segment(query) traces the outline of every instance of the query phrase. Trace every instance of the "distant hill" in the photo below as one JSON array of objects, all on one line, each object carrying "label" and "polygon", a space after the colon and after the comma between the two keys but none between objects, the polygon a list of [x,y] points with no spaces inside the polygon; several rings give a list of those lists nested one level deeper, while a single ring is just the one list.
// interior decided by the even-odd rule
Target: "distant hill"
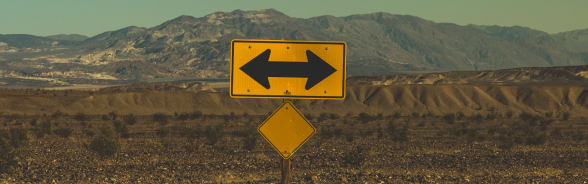
[{"label": "distant hill", "polygon": [[82,41],[88,38],[90,37],[88,37],[83,35],[75,34],[58,34],[60,35],[56,35],[46,36],[46,38],[51,38],[51,39],[63,41],[63,40],[72,41]]},{"label": "distant hill", "polygon": [[[124,79],[128,77],[137,78],[188,76],[202,78],[225,78],[229,76],[230,41],[235,39],[309,40],[344,41],[348,44],[347,55],[349,75],[384,75],[397,74],[403,71],[456,71],[489,70],[525,67],[540,67],[582,65],[588,64],[588,52],[582,49],[584,32],[580,32],[564,36],[550,35],[544,32],[518,26],[510,27],[470,25],[466,26],[444,23],[438,23],[408,15],[395,15],[387,13],[373,13],[336,17],[327,15],[304,19],[290,17],[272,8],[258,11],[248,11],[218,12],[201,17],[181,16],[150,28],[132,26],[117,30],[105,32],[81,41],[57,41],[61,44],[67,45],[68,50],[54,50],[43,56],[38,56],[44,53],[24,54],[11,54],[9,59],[20,57],[38,61],[47,60],[63,63],[67,62],[81,67],[61,68],[67,71],[94,66],[104,69],[109,68],[106,74]],[[22,38],[23,43],[53,43],[57,40],[41,37]],[[121,62],[143,62],[130,68],[124,64],[111,64]],[[50,69],[53,62],[37,64]],[[571,39],[577,37],[576,41],[562,41],[561,37]],[[148,75],[139,72],[143,71],[151,71]],[[34,40],[47,39],[47,42]],[[118,75],[122,70],[125,75]],[[97,70],[88,72],[105,72]],[[16,45],[14,41],[8,44]]]},{"label": "distant hill", "polygon": [[[80,45],[92,55],[107,53],[115,53],[116,60],[133,59],[181,68],[197,68],[201,70],[217,71],[216,76],[226,76],[229,57],[230,41],[237,38],[287,40],[335,40],[348,42],[349,70],[356,72],[370,72],[374,74],[388,74],[404,70],[481,70],[539,66],[559,66],[588,64],[588,59],[585,55],[564,49],[547,33],[522,27],[474,26],[461,26],[453,24],[438,23],[407,15],[396,15],[385,13],[375,13],[342,17],[320,16],[307,19],[293,18],[272,9],[256,11],[248,11],[218,12],[199,18],[188,16],[182,16],[151,28],[129,27],[115,31],[106,32],[83,41]],[[81,62],[108,62],[108,59],[94,57],[85,60],[83,55]]]},{"label": "distant hill", "polygon": [[582,52],[588,52],[588,29],[583,29],[581,30],[577,30],[559,33],[552,35],[557,39],[559,44],[566,49],[571,51]]},{"label": "distant hill", "polygon": [[39,48],[56,46],[71,45],[77,43],[76,41],[59,41],[54,39],[37,36],[32,35],[20,34],[6,34],[4,35],[0,34],[0,42],[5,42],[8,46],[12,47],[21,48]]}]

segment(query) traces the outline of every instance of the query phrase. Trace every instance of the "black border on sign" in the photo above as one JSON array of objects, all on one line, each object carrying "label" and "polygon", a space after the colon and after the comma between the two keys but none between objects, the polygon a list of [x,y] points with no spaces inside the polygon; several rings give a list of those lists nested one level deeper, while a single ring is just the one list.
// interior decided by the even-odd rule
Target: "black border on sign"
[{"label": "black border on sign", "polygon": [[[300,112],[290,101],[285,101],[282,105],[269,116],[262,124],[258,126],[258,133],[260,133],[264,138],[284,159],[288,159],[303,145],[316,133],[316,129]],[[287,104],[291,104],[290,105],[304,120],[313,130],[312,134],[310,135],[290,153],[288,157],[284,157],[281,152],[281,151],[277,149],[275,145],[260,131],[260,128],[280,110]]]},{"label": "black border on sign", "polygon": [[[322,42],[310,41],[287,41],[265,40],[233,40],[231,43],[231,50],[230,87],[230,97],[245,98],[249,97],[252,98],[286,98],[293,99],[291,98],[300,99],[344,99],[346,94],[345,86],[346,80],[346,43],[342,42],[332,42],[326,41]],[[322,44],[339,45],[343,45],[343,52],[344,58],[343,56],[342,89],[342,96],[302,96],[280,95],[235,95],[233,92],[233,88],[234,52],[234,46],[235,42],[254,43],[279,43],[302,44]]]}]

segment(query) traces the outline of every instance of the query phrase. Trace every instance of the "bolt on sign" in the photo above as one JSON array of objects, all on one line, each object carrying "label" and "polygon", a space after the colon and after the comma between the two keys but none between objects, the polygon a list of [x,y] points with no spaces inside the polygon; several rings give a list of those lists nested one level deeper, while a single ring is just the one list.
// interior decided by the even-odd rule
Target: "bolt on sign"
[{"label": "bolt on sign", "polygon": [[297,151],[316,131],[316,130],[300,112],[293,105],[290,101],[286,101],[274,112],[258,127],[258,131],[284,159],[289,159],[291,155]]},{"label": "bolt on sign", "polygon": [[231,42],[231,53],[230,96],[234,98],[271,98],[304,99],[344,99],[345,95],[346,79],[346,42],[322,41],[295,41],[273,40],[242,40],[236,39]]}]

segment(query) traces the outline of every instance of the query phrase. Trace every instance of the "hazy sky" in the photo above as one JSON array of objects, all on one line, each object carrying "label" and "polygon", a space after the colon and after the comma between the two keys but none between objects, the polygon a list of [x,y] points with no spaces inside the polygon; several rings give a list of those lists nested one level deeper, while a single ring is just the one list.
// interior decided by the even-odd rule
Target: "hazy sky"
[{"label": "hazy sky", "polygon": [[588,28],[588,0],[564,0],[560,1],[552,0],[180,0],[5,0],[0,0],[0,34],[29,34],[43,36],[58,34],[80,34],[88,36],[93,36],[102,32],[115,30],[129,26],[152,27],[182,15],[190,15],[198,18],[217,11],[230,12],[237,9],[246,10],[255,10],[273,8],[293,17],[306,18],[323,15],[345,16],[355,14],[361,14],[377,12],[386,12],[394,14],[412,15],[436,22],[453,23],[460,25],[474,24],[486,25],[512,26],[517,25],[553,33]]}]

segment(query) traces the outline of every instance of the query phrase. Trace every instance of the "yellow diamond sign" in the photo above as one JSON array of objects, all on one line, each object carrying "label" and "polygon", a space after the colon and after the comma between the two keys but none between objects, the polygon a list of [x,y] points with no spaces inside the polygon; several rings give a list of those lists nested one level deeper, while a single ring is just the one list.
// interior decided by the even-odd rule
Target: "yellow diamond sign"
[{"label": "yellow diamond sign", "polygon": [[296,151],[314,134],[316,130],[308,121],[293,105],[290,101],[286,101],[274,112],[258,127],[258,131],[284,159],[288,159]]}]

